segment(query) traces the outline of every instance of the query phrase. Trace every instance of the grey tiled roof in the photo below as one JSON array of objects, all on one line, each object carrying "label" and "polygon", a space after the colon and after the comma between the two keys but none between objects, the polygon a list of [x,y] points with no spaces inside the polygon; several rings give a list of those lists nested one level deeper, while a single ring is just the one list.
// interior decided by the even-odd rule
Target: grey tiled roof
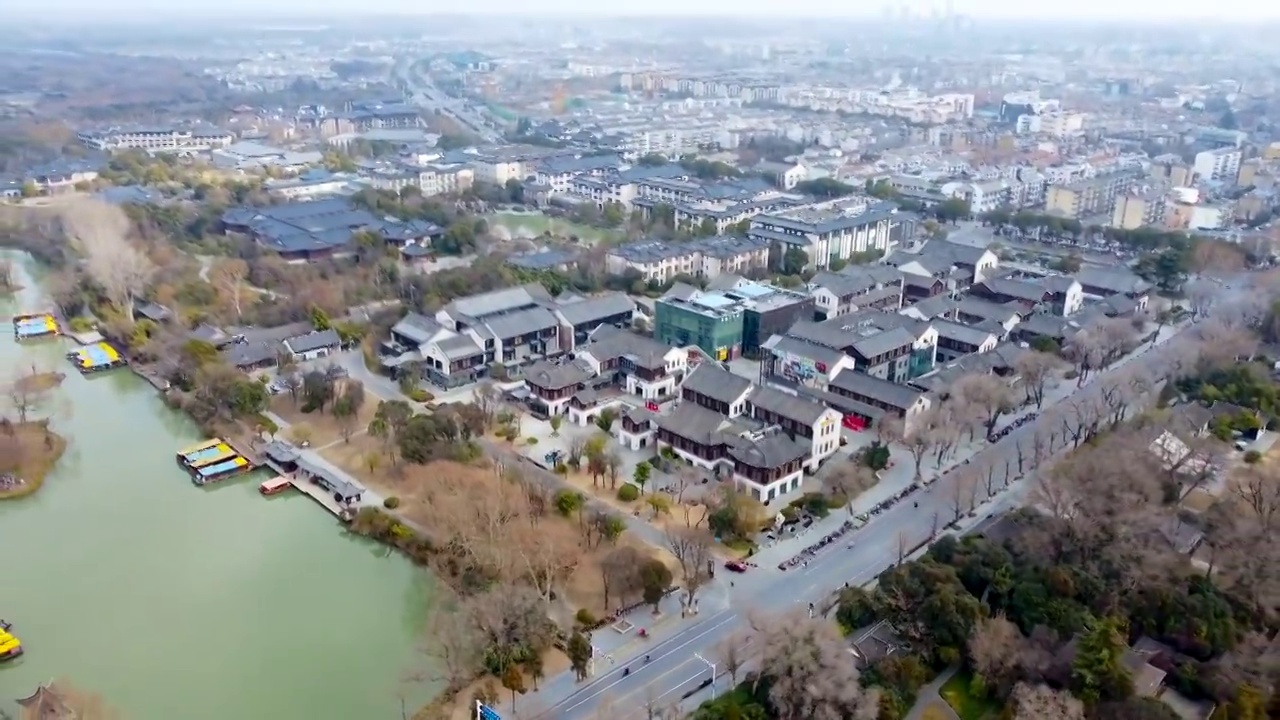
[{"label": "grey tiled roof", "polygon": [[464,334],[442,338],[436,343],[446,358],[452,361],[483,354],[483,349],[477,345],[471,337]]},{"label": "grey tiled roof", "polygon": [[419,343],[427,342],[433,335],[441,330],[442,326],[433,319],[415,312],[410,312],[392,327],[392,332]]},{"label": "grey tiled roof", "polygon": [[975,346],[980,346],[992,338],[999,338],[997,334],[980,328],[947,321],[934,320],[933,324],[940,337],[949,339]]},{"label": "grey tiled roof", "polygon": [[810,450],[783,434],[779,433],[767,436],[755,441],[745,438],[737,439],[729,446],[729,455],[736,461],[753,468],[774,469],[782,467],[787,464],[807,457]]},{"label": "grey tiled roof", "polygon": [[573,363],[559,364],[544,360],[536,363],[527,368],[524,373],[525,380],[528,384],[549,390],[557,390],[578,385],[588,380],[591,376],[588,371]]},{"label": "grey tiled roof", "polygon": [[1084,267],[1075,274],[1075,278],[1084,286],[1108,290],[1114,293],[1128,293],[1139,294],[1149,292],[1151,288],[1150,284],[1128,270],[1120,269],[1093,267]]},{"label": "grey tiled roof", "polygon": [[296,354],[308,352],[327,347],[331,348],[340,345],[341,340],[337,332],[332,329],[315,332],[288,338],[284,342],[290,351]]},{"label": "grey tiled roof", "polygon": [[626,357],[639,367],[656,370],[665,367],[665,356],[674,348],[649,337],[639,335],[629,331],[609,326],[603,326],[590,335],[590,343],[580,348],[580,352],[589,354],[598,361],[603,362],[620,357]]},{"label": "grey tiled roof", "polygon": [[838,350],[790,336],[775,335],[765,342],[761,347],[779,354],[789,354],[812,360],[818,363],[823,363],[830,369],[845,355]]},{"label": "grey tiled roof", "polygon": [[658,424],[660,428],[678,436],[703,445],[714,445],[728,442],[720,429],[726,422],[726,418],[714,412],[687,402],[681,402],[670,414],[658,416]]},{"label": "grey tiled roof", "polygon": [[575,326],[601,320],[607,317],[635,311],[635,303],[626,294],[613,292],[603,294],[569,303],[557,305],[556,309],[570,325]]},{"label": "grey tiled roof", "polygon": [[848,391],[856,395],[869,398],[886,404],[900,410],[905,410],[913,406],[923,393],[918,390],[852,370],[844,370],[833,378],[831,386]]},{"label": "grey tiled roof", "polygon": [[818,421],[827,410],[826,406],[803,397],[799,397],[768,386],[757,386],[752,391],[748,399],[753,406],[805,425],[812,425]]},{"label": "grey tiled roof", "polygon": [[904,327],[897,327],[859,339],[852,344],[852,348],[864,358],[871,358],[891,351],[902,346],[913,344],[918,337]]},{"label": "grey tiled roof", "polygon": [[528,333],[550,329],[558,326],[558,322],[552,313],[545,308],[538,305],[506,314],[492,315],[486,317],[483,322],[483,326],[488,328],[496,338],[506,339],[520,336]]},{"label": "grey tiled roof", "polygon": [[683,387],[710,398],[728,403],[732,403],[742,397],[753,386],[750,381],[732,373],[712,363],[704,362],[685,379]]}]

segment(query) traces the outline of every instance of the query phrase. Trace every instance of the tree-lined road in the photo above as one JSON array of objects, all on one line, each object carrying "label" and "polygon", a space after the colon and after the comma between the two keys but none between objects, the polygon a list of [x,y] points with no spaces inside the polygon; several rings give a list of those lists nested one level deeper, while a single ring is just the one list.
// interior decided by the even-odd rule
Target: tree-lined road
[{"label": "tree-lined road", "polygon": [[[759,568],[733,578],[723,571],[717,573],[714,598],[703,599],[701,617],[687,623],[675,637],[646,646],[635,646],[634,656],[620,659],[580,686],[569,672],[546,681],[535,696],[521,699],[524,708],[544,708],[523,718],[581,720],[597,717],[644,719],[646,704],[668,705],[709,677],[710,669],[698,656],[715,663],[721,644],[748,626],[747,610],[771,613],[826,599],[845,582],[854,585],[867,583],[898,561],[904,551],[926,541],[953,519],[959,506],[968,514],[968,487],[977,468],[994,467],[1000,479],[1006,464],[1016,474],[1020,443],[1024,464],[1029,465],[1034,437],[1056,436],[1055,452],[1071,445],[1061,425],[1064,416],[1047,407],[1045,412],[977,452],[968,462],[947,472],[912,497],[873,517],[870,523],[811,557],[806,566],[780,572],[776,565],[840,526],[847,517],[839,512],[815,524],[803,539],[786,541],[756,554]],[[1134,362],[1150,377],[1159,377],[1191,343],[1179,334],[1189,326],[1166,328],[1154,345],[1150,343],[1090,379],[1082,388],[1074,388],[1054,406],[1107,407],[1103,399]],[[1010,489],[998,493],[978,511],[991,518],[1023,504],[1031,482],[1011,480]],[[1149,391],[1130,399],[1128,412],[1156,396]],[[723,586],[732,579],[734,588]]]}]

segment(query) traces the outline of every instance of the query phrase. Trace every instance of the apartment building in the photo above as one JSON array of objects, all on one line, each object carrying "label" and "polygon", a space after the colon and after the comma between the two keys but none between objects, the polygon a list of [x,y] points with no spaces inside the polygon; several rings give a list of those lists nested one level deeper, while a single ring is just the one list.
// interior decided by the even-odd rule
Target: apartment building
[{"label": "apartment building", "polygon": [[89,131],[77,133],[77,139],[87,148],[104,151],[139,150],[162,153],[181,152],[198,152],[227,147],[235,141],[230,133],[215,129],[196,129],[153,127],[114,127],[100,131]]},{"label": "apartment building", "polygon": [[814,300],[806,294],[738,278],[725,284],[722,289],[702,291],[692,287],[678,284],[655,303],[654,336],[660,341],[679,346],[696,345],[714,359],[724,361],[744,355],[757,356],[762,343],[798,320],[813,317]]},{"label": "apartment building", "polygon": [[742,275],[754,270],[769,268],[770,244],[765,240],[731,236],[719,236],[684,242],[673,242],[658,240],[649,240],[610,249],[606,255],[606,272],[620,276],[630,271],[638,271],[644,280],[663,284],[682,274],[694,277],[712,279],[724,274]]},{"label": "apartment building", "polygon": [[1119,229],[1130,230],[1141,227],[1162,226],[1166,211],[1165,193],[1159,191],[1149,190],[1145,192],[1137,191],[1126,192],[1117,197],[1111,219],[1111,226]]},{"label": "apartment building", "polygon": [[832,259],[847,259],[856,253],[878,250],[887,253],[905,232],[904,220],[893,203],[852,198],[813,204],[777,213],[764,213],[753,218],[747,236],[770,242],[780,257],[790,248],[804,250],[808,258],[806,269],[826,269]]},{"label": "apartment building", "polygon": [[1197,177],[1202,181],[1224,182],[1235,183],[1239,174],[1242,157],[1242,151],[1235,147],[1224,147],[1197,153],[1194,159],[1193,169]]},{"label": "apartment building", "polygon": [[854,370],[844,370],[833,379],[829,387],[832,405],[844,412],[846,416],[858,418],[862,426],[874,425],[886,416],[900,418],[905,433],[912,432],[920,415],[932,405],[925,391],[909,386],[892,382]]},{"label": "apartment building", "polygon": [[473,186],[475,178],[475,173],[473,169],[467,166],[459,164],[446,165],[442,164],[433,164],[423,167],[417,174],[417,185],[425,198],[443,194],[463,192]]},{"label": "apartment building", "polygon": [[593,177],[597,178],[624,170],[630,167],[616,153],[595,155],[576,155],[565,157],[553,157],[544,159],[532,165],[537,182],[551,188],[552,194],[561,194],[569,192],[576,177]]},{"label": "apartment building", "polygon": [[1074,219],[1081,219],[1100,214],[1111,216],[1116,198],[1130,189],[1137,180],[1138,172],[1131,170],[1121,171],[1065,185],[1051,185],[1046,194],[1046,211]]}]

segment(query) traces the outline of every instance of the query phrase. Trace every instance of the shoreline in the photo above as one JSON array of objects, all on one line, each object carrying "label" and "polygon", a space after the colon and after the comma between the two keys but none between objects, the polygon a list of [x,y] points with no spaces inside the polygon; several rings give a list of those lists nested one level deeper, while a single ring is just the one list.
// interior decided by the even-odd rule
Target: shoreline
[{"label": "shoreline", "polygon": [[20,461],[12,473],[23,480],[23,485],[13,490],[0,490],[0,501],[20,499],[34,494],[41,488],[47,475],[54,470],[58,462],[65,453],[68,443],[67,439],[50,429],[48,420],[37,420],[24,423],[13,423],[9,425],[19,446],[28,449],[34,444],[38,456],[34,459]]}]

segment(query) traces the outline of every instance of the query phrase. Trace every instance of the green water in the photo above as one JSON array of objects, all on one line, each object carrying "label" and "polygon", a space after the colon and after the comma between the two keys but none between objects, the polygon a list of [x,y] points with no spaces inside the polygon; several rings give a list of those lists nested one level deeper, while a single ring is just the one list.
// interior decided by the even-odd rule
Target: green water
[{"label": "green water", "polygon": [[[0,504],[0,618],[12,622],[27,651],[21,659],[0,665],[0,710],[14,711],[13,701],[54,676],[102,695],[126,720],[399,719],[402,695],[410,710],[430,697],[431,688],[404,679],[423,670],[418,644],[433,589],[432,579],[402,558],[343,532],[336,520],[310,499],[290,492],[266,500],[257,493],[258,474],[205,489],[195,488],[174,462],[175,450],[203,439],[186,416],[168,409],[151,387],[126,369],[85,379],[70,368],[62,340],[16,345],[7,323],[0,331],[0,380],[34,363],[68,374],[52,403],[56,429],[70,440],[67,453],[36,495]],[[18,280],[27,287],[15,298],[0,299],[0,317],[41,307],[36,269],[25,256],[0,254],[18,262]]]}]

